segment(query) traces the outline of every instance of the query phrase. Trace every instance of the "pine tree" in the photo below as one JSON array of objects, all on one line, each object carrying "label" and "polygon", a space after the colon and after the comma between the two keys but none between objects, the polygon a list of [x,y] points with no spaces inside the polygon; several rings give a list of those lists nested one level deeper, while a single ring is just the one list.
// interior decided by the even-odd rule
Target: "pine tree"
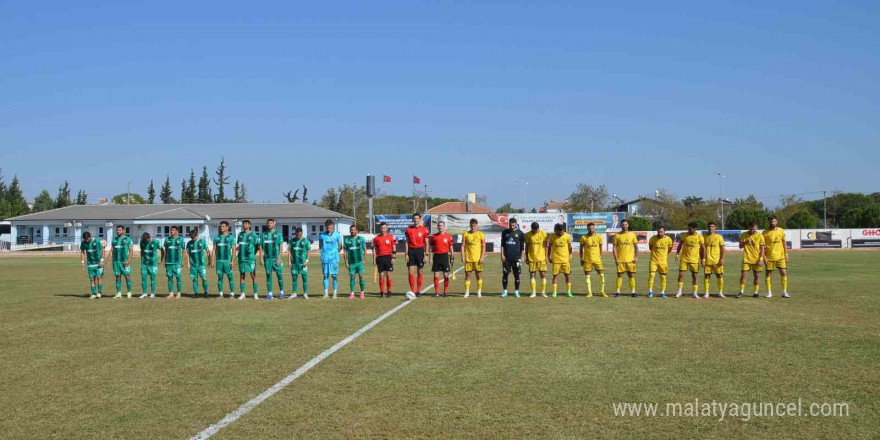
[{"label": "pine tree", "polygon": [[7,208],[7,218],[28,214],[28,206],[22,192],[18,178],[14,176],[9,187],[6,191]]},{"label": "pine tree", "polygon": [[6,197],[7,188],[4,177],[2,174],[2,169],[0,169],[0,220],[7,218],[8,204]]},{"label": "pine tree", "polygon": [[197,194],[195,174],[192,168],[187,188],[186,194],[188,202],[184,203],[195,203],[197,202],[196,198]]},{"label": "pine tree", "polygon": [[80,189],[78,192],[76,200],[76,204],[79,205],[85,205],[89,202],[87,201],[88,197],[86,192],[84,189]]},{"label": "pine tree", "polygon": [[242,182],[240,185],[239,193],[240,197],[240,203],[247,203],[248,201],[247,190],[246,185]]},{"label": "pine tree", "polygon": [[180,202],[185,204],[186,203],[191,203],[188,196],[189,192],[186,179],[182,179],[181,186],[181,195]]},{"label": "pine tree", "polygon": [[207,168],[203,166],[203,172],[199,180],[198,189],[197,202],[203,204],[212,203],[213,199],[211,185],[211,181],[207,172]]},{"label": "pine tree", "polygon": [[65,181],[63,185],[59,186],[57,195],[54,201],[54,208],[61,208],[69,206],[73,204],[71,197],[71,193],[68,181]]},{"label": "pine tree", "polygon": [[233,202],[236,203],[240,203],[240,185],[239,181],[235,181],[234,188],[234,195]]},{"label": "pine tree", "polygon": [[215,173],[216,177],[214,181],[218,188],[216,198],[216,203],[225,203],[230,202],[225,196],[224,186],[229,183],[229,177],[226,175],[225,158],[221,158],[221,162],[217,169]]},{"label": "pine tree", "polygon": [[173,196],[172,198],[173,193],[171,189],[170,181],[170,177],[166,174],[166,180],[161,189],[160,194],[160,200],[165,204],[169,204],[174,203]]},{"label": "pine tree", "polygon": [[45,188],[34,200],[33,212],[40,212],[49,210],[53,209],[55,203],[52,198],[52,197]]},{"label": "pine tree", "polygon": [[155,189],[153,180],[151,178],[151,181],[148,187],[147,192],[148,197],[147,200],[149,204],[153,204],[155,203],[156,191]]}]

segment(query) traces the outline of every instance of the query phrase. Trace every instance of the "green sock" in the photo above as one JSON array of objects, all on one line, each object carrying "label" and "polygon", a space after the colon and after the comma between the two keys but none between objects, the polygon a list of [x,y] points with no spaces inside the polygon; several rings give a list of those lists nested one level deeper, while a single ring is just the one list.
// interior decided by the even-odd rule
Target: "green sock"
[{"label": "green sock", "polygon": [[117,292],[121,292],[121,280],[116,280],[115,284],[116,286],[116,290]]},{"label": "green sock", "polygon": [[202,279],[202,284],[205,295],[206,297],[208,294],[208,283],[207,279]]},{"label": "green sock", "polygon": [[90,285],[91,294],[94,295],[95,295],[97,288],[95,285]]},{"label": "green sock", "polygon": [[277,273],[277,278],[278,282],[279,292],[283,292],[285,287],[284,284],[284,279],[283,274],[284,273],[281,272]]},{"label": "green sock", "polygon": [[194,279],[192,282],[193,289],[193,293],[196,297],[198,294],[198,284],[197,280]]},{"label": "green sock", "polygon": [[366,291],[365,290],[365,286],[366,282],[364,278],[360,278],[359,283],[361,291],[362,292]]},{"label": "green sock", "polygon": [[296,293],[298,288],[298,277],[295,275],[293,275],[292,280],[292,293]]},{"label": "green sock", "polygon": [[257,283],[253,283],[253,288],[254,294],[257,294],[258,292],[258,285]]},{"label": "green sock", "polygon": [[244,282],[241,282],[240,285],[240,291],[243,295],[245,292],[245,286],[246,286]]},{"label": "green sock", "polygon": [[130,278],[127,278],[126,280],[126,284],[127,292],[131,292],[131,290],[132,282]]},{"label": "green sock", "polygon": [[103,293],[103,283],[99,284],[98,285],[98,289],[97,287],[98,293]]},{"label": "green sock", "polygon": [[266,280],[267,288],[267,292],[272,292],[272,278],[271,273],[270,271],[267,275]]},{"label": "green sock", "polygon": [[155,276],[151,276],[150,279],[150,292],[153,294],[155,294],[156,290],[156,280]]},{"label": "green sock", "polygon": [[179,294],[182,289],[182,279],[178,276],[176,277],[177,283],[177,291]]},{"label": "green sock", "polygon": [[173,278],[168,278],[167,281],[167,285],[169,293],[175,292],[174,291],[173,286],[174,286],[173,282]]},{"label": "green sock", "polygon": [[147,278],[142,278],[142,292],[147,292]]},{"label": "green sock", "polygon": [[355,288],[355,278],[356,277],[352,276],[350,278],[350,292],[354,292]]},{"label": "green sock", "polygon": [[230,293],[234,293],[234,285],[235,285],[233,277],[231,273],[230,272],[227,276],[230,288]]},{"label": "green sock", "polygon": [[307,275],[303,275],[302,277],[303,283],[303,293],[307,293],[308,289],[308,280]]},{"label": "green sock", "polygon": [[[222,273],[221,276],[218,277],[218,292],[223,292],[223,288],[224,284]],[[232,287],[234,285],[230,283],[230,287]]]}]

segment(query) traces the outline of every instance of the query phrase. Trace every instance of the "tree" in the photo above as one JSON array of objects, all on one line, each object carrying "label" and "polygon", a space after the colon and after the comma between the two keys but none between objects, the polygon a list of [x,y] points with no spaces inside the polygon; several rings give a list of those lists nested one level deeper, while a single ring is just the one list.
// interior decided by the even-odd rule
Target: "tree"
[{"label": "tree", "polygon": [[116,204],[122,205],[127,204],[148,204],[147,200],[143,198],[140,194],[136,193],[122,193],[112,197],[111,203]]},{"label": "tree", "polygon": [[195,174],[193,169],[191,169],[191,173],[189,179],[186,189],[186,197],[188,201],[183,203],[197,203],[197,190]]},{"label": "tree", "polygon": [[813,229],[817,227],[817,217],[809,211],[805,210],[802,210],[795,213],[788,218],[785,224],[786,228],[795,229]]},{"label": "tree", "polygon": [[211,186],[211,181],[207,171],[207,167],[203,166],[203,172],[199,180],[198,186],[197,201],[198,203],[207,204],[213,202],[213,198]]},{"label": "tree", "polygon": [[496,212],[501,213],[521,213],[523,209],[518,209],[513,207],[512,203],[508,202],[496,209]]},{"label": "tree", "polygon": [[247,203],[247,191],[246,187],[244,183],[239,181],[235,181],[234,188],[234,203]]},{"label": "tree", "polygon": [[147,189],[147,200],[149,204],[155,204],[156,192],[152,178],[151,181]]},{"label": "tree", "polygon": [[605,185],[594,186],[583,183],[579,183],[573,193],[569,194],[566,210],[570,212],[592,212],[603,209],[609,204],[609,192]]},{"label": "tree", "polygon": [[34,200],[33,212],[40,212],[50,210],[54,208],[54,202],[52,197],[46,189],[43,189],[41,192]]},{"label": "tree", "polygon": [[161,189],[160,194],[160,200],[165,204],[171,204],[176,202],[173,197],[173,194],[170,183],[170,177],[166,174],[166,180]]},{"label": "tree", "polygon": [[218,188],[216,198],[216,203],[228,203],[229,201],[225,196],[225,191],[224,189],[225,185],[229,184],[229,177],[226,175],[225,158],[221,158],[221,161],[215,172],[216,177],[214,181]]},{"label": "tree", "polygon": [[324,208],[334,211],[338,211],[339,196],[335,188],[331,187],[326,192],[320,199],[318,202],[318,205]]},{"label": "tree", "polygon": [[88,197],[86,192],[84,189],[80,189],[77,194],[76,203],[78,205],[86,205],[88,202]]},{"label": "tree", "polygon": [[69,206],[73,204],[71,197],[71,192],[68,181],[66,181],[58,188],[58,192],[54,201],[54,208],[61,208]]},{"label": "tree", "polygon": [[488,206],[489,202],[488,196],[484,194],[476,194],[475,199],[476,204],[484,206]]},{"label": "tree", "polygon": [[704,199],[702,197],[694,196],[689,196],[682,199],[683,206],[687,207],[691,207],[702,204],[704,203]]},{"label": "tree", "polygon": [[740,206],[736,206],[730,211],[725,214],[725,227],[728,229],[749,229],[750,225],[752,221],[757,221],[760,228],[766,228],[768,225],[768,220],[769,212],[762,208],[752,205],[744,205]]},{"label": "tree", "polygon": [[871,228],[880,227],[880,204],[872,203],[865,206],[849,210],[846,214],[841,217],[840,222],[840,227],[849,228]]},{"label": "tree", "polygon": [[192,203],[189,198],[188,195],[189,193],[186,179],[184,178],[181,182],[181,197],[180,202],[183,203]]},{"label": "tree", "polygon": [[6,217],[9,218],[27,214],[29,209],[21,189],[17,175],[14,175],[10,185],[6,191],[5,190],[7,204],[6,209]]},{"label": "tree", "polygon": [[239,181],[235,181],[234,188],[234,195],[233,202],[238,203],[240,203],[240,185]]},{"label": "tree", "polygon": [[8,215],[7,216],[8,206],[8,202],[6,199],[7,188],[4,177],[2,174],[2,169],[0,169],[0,220],[5,219]]},{"label": "tree", "polygon": [[633,216],[625,218],[629,222],[630,230],[633,231],[649,231],[653,229],[652,222],[648,219],[644,217]]}]

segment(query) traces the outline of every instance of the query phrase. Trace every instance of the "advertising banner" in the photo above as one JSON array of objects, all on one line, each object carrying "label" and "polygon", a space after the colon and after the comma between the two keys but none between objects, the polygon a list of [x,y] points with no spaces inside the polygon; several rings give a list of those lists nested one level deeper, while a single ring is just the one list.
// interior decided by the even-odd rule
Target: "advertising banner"
[{"label": "advertising banner", "polygon": [[852,245],[853,248],[880,248],[880,228],[868,228],[864,229],[851,229]]},{"label": "advertising banner", "polygon": [[[407,214],[399,214],[397,215],[375,215],[375,230],[378,234],[380,222],[384,222],[388,225],[388,233],[394,235],[397,241],[405,241],[405,231],[408,226],[412,225],[412,216]],[[431,215],[425,214],[423,217],[424,224],[430,231],[433,230],[431,224]]]},{"label": "advertising banner", "polygon": [[507,216],[504,214],[479,214],[468,213],[464,214],[439,214],[431,216],[431,230],[436,230],[437,221],[445,221],[447,228],[447,232],[453,235],[461,234],[469,230],[469,222],[472,218],[478,220],[478,229],[486,233],[494,232],[499,234],[508,227],[507,222]]},{"label": "advertising banner", "polygon": [[579,240],[580,236],[585,235],[588,233],[587,225],[594,222],[597,233],[605,233],[611,231],[615,231],[620,229],[620,221],[626,218],[626,213],[622,212],[601,212],[599,213],[575,213],[567,214],[567,218],[569,227],[569,231],[572,235],[575,241]]},{"label": "advertising banner", "polygon": [[842,239],[839,230],[801,230],[801,248],[805,249],[828,248],[842,248]]}]

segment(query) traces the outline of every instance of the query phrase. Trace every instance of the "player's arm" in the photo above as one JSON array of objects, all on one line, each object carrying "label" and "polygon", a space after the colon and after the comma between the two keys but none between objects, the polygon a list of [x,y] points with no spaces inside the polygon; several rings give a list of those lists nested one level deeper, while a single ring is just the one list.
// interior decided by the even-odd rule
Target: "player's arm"
[{"label": "player's arm", "polygon": [[683,240],[680,240],[677,247],[676,248],[676,254],[675,261],[678,262],[680,258],[681,248],[682,250],[683,244]]},{"label": "player's arm", "polygon": [[519,246],[520,250],[519,261],[523,261],[525,256],[525,245],[524,236],[520,233]]},{"label": "player's arm", "polygon": [[481,248],[480,263],[483,263],[485,258],[486,250],[486,241],[484,237],[482,240],[481,238]]},{"label": "player's arm", "polygon": [[583,242],[581,242],[579,247],[579,251],[580,263],[582,266],[584,263],[584,250],[585,246]]},{"label": "player's arm", "polygon": [[463,234],[462,238],[461,251],[461,260],[462,262],[466,262],[466,253],[467,249],[465,236]]},{"label": "player's arm", "polygon": [[762,244],[760,247],[759,261],[762,261],[766,266],[767,261],[766,254],[766,245]]},{"label": "player's arm", "polygon": [[634,258],[633,262],[636,263],[638,262],[639,255],[638,240],[637,240],[631,245],[633,246],[633,250]]},{"label": "player's arm", "polygon": [[613,243],[612,246],[612,255],[616,266],[618,263],[618,251],[616,243]]},{"label": "player's arm", "polygon": [[128,248],[128,254],[127,259],[125,263],[125,266],[130,266],[131,261],[133,256],[133,242]]},{"label": "player's arm", "polygon": [[787,248],[785,233],[783,232],[782,236],[782,240],[781,242],[783,249],[783,255],[786,262],[790,261],[789,260],[789,256]]},{"label": "player's arm", "polygon": [[725,251],[726,253],[725,247],[722,242],[722,244],[719,250],[719,260],[718,264],[722,266],[724,265]]},{"label": "player's arm", "polygon": [[258,263],[262,266],[266,265],[265,264],[262,257],[263,255],[263,248],[262,244],[255,246],[255,258],[260,262]]},{"label": "player's arm", "polygon": [[349,268],[348,252],[344,252],[343,255],[342,253],[344,262],[346,268]]},{"label": "player's arm", "polygon": [[706,260],[706,248],[704,243],[701,243],[700,248],[700,260],[702,265],[705,266]]},{"label": "player's arm", "polygon": [[501,247],[500,257],[503,263],[505,260],[505,237],[504,233],[502,233]]},{"label": "player's arm", "polygon": [[[230,269],[234,268],[234,266],[236,258],[238,252],[237,245],[235,245],[235,243],[232,247],[230,254],[231,261],[230,262]],[[237,240],[235,238],[234,240],[237,244]]]},{"label": "player's arm", "polygon": [[159,264],[163,264],[165,259],[165,250],[164,246],[160,246],[159,248],[160,254]]},{"label": "player's arm", "polygon": [[405,262],[408,264],[410,245],[409,227],[405,231]]},{"label": "player's arm", "polygon": [[746,245],[746,241],[743,240],[741,236],[740,238],[739,245],[739,249],[744,249]]},{"label": "player's arm", "polygon": [[185,264],[184,268],[189,268],[189,254],[188,250],[184,249],[183,254],[184,254]]},{"label": "player's arm", "polygon": [[572,242],[570,241],[569,240],[568,244],[569,262],[571,259],[571,257],[573,254]]}]

